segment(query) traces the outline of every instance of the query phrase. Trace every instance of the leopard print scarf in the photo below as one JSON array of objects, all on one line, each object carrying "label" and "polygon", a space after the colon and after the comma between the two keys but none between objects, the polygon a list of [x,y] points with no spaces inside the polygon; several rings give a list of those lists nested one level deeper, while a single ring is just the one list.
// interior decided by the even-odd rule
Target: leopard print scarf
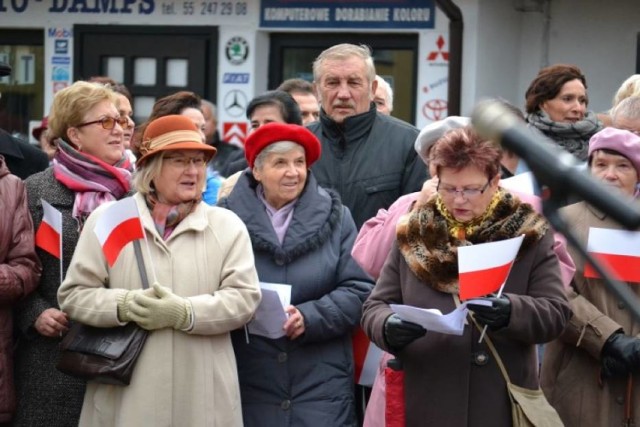
[{"label": "leopard print scarf", "polygon": [[532,245],[543,237],[549,226],[545,219],[533,210],[531,205],[523,203],[517,198],[506,192],[499,192],[501,196],[488,216],[483,216],[483,221],[474,225],[473,233],[466,235],[465,241],[451,235],[450,229],[452,225],[437,207],[437,198],[432,199],[421,207],[403,216],[399,221],[396,229],[399,248],[409,268],[426,284],[439,291],[454,294],[458,294],[458,270],[457,247],[504,240],[524,234],[525,237],[516,259],[520,258]]}]

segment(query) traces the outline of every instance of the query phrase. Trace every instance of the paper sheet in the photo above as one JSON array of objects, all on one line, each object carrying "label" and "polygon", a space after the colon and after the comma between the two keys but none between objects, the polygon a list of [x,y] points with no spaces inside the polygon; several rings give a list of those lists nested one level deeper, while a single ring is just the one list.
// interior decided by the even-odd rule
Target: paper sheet
[{"label": "paper sheet", "polygon": [[391,304],[390,307],[403,320],[415,323],[422,326],[428,331],[441,332],[439,333],[454,335],[462,335],[464,330],[465,320],[468,310],[465,306],[471,302],[480,305],[491,305],[491,301],[481,300],[470,300],[462,304],[449,314],[443,315],[440,310],[434,309],[425,309],[407,305]]},{"label": "paper sheet", "polygon": [[279,338],[285,335],[283,328],[284,323],[287,319],[287,314],[284,309],[286,306],[290,305],[291,295],[291,285],[260,282],[262,294],[262,299],[255,313],[252,321],[247,325],[249,333],[262,336],[273,339]]}]

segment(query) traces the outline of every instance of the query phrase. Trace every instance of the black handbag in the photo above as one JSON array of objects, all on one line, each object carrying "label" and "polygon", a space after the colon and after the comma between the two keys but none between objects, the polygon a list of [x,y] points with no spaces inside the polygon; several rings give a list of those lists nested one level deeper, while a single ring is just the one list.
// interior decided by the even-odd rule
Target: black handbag
[{"label": "black handbag", "polygon": [[[100,383],[119,385],[129,385],[137,359],[143,347],[149,332],[141,328],[135,322],[130,322],[123,326],[108,328],[95,327],[74,322],[65,336],[61,343],[61,354],[56,368],[65,374]],[[144,290],[149,286],[139,240],[134,240],[135,254]]]}]

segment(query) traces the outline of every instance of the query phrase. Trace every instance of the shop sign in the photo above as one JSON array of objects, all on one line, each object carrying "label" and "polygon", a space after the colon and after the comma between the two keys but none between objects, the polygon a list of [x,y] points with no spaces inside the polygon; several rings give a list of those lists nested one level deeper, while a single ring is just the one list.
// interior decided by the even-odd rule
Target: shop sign
[{"label": "shop sign", "polygon": [[430,29],[434,28],[435,10],[434,0],[380,0],[375,2],[326,0],[322,1],[288,0],[261,0],[260,27],[309,28],[343,28]]}]

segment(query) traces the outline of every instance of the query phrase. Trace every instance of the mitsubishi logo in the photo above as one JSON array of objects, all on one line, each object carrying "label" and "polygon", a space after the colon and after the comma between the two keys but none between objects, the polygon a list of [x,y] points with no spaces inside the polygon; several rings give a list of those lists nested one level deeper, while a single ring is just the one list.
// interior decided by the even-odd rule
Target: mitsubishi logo
[{"label": "mitsubishi logo", "polygon": [[435,51],[431,51],[428,56],[427,59],[429,61],[433,61],[437,60],[439,55],[441,55],[444,61],[448,61],[449,59],[449,52],[444,51],[442,50],[445,43],[445,42],[443,35],[439,36],[436,42],[437,50]]}]

